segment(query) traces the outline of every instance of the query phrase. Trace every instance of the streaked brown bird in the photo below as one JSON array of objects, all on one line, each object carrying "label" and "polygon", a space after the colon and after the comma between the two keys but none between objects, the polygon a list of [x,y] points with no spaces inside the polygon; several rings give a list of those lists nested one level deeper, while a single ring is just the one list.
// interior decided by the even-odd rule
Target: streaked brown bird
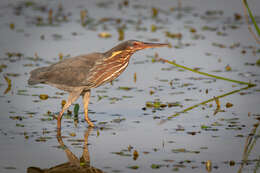
[{"label": "streaked brown bird", "polygon": [[150,43],[134,40],[130,40],[123,42],[106,52],[102,53],[93,53],[84,55],[80,55],[75,57],[69,58],[49,66],[45,67],[38,68],[30,72],[31,75],[28,81],[28,85],[43,84],[47,84],[55,87],[62,90],[69,92],[69,96],[67,101],[58,116],[57,121],[57,128],[60,129],[62,116],[65,110],[82,95],[84,105],[85,119],[89,125],[93,127],[95,125],[88,119],[88,108],[90,96],[90,92],[91,88],[95,88],[103,84],[110,82],[119,76],[126,68],[128,66],[130,57],[137,51],[147,48],[152,48],[157,47],[168,46],[168,44],[154,43]]}]

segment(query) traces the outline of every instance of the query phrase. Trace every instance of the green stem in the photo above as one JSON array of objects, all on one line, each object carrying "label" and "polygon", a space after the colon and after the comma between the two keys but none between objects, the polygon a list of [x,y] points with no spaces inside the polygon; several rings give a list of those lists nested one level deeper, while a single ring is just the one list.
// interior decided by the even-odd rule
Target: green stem
[{"label": "green stem", "polygon": [[[188,112],[188,111],[193,109],[201,105],[203,105],[210,102],[215,100],[217,98],[222,98],[229,95],[239,92],[243,90],[245,90],[250,88],[253,86],[249,86],[236,90],[226,93],[222,95],[220,95],[216,97],[209,99],[200,103],[194,105],[183,110],[182,111],[168,117],[166,118],[169,120],[180,115],[182,113]],[[165,122],[167,120],[163,120],[159,123],[161,124]]]},{"label": "green stem", "polygon": [[248,11],[249,15],[251,19],[258,34],[259,37],[260,35],[260,30],[258,26],[252,13],[248,5],[247,0],[243,0],[244,3]]},{"label": "green stem", "polygon": [[214,78],[223,80],[231,82],[240,84],[247,85],[253,87],[251,86],[256,86],[256,85],[251,83],[240,81],[227,78],[223,77],[210,74],[203,72],[202,72],[189,68],[182,65],[180,65],[172,61],[170,61],[160,58],[161,59],[158,59],[162,61],[170,64],[183,69],[194,72],[195,73],[196,73],[206,76],[212,77]]}]

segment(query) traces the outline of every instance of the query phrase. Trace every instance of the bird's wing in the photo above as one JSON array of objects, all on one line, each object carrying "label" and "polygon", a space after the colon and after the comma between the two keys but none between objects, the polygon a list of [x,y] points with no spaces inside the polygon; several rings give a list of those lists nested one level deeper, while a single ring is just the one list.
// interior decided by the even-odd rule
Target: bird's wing
[{"label": "bird's wing", "polygon": [[46,68],[45,71],[40,74],[39,75],[39,79],[40,77],[44,84],[45,83],[75,87],[80,86],[92,86],[92,85],[87,79],[89,75],[90,69],[94,68],[95,64],[103,58],[103,54],[99,53],[91,53],[93,54],[81,55],[76,57],[70,58],[67,59],[52,65]]}]

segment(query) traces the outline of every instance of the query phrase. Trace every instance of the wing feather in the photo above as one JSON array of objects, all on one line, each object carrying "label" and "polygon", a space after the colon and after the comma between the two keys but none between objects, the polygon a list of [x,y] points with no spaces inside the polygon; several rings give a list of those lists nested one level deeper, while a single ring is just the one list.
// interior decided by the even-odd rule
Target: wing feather
[{"label": "wing feather", "polygon": [[82,55],[64,60],[60,62],[54,64],[48,67],[47,68],[46,66],[44,71],[38,72],[38,74],[34,74],[41,83],[53,84],[58,85],[63,85],[75,87],[78,86],[91,86],[92,84],[87,80],[90,74],[89,73],[93,67],[94,69],[96,64],[97,63],[102,60],[103,56],[103,54],[99,53],[91,53],[93,54]]}]

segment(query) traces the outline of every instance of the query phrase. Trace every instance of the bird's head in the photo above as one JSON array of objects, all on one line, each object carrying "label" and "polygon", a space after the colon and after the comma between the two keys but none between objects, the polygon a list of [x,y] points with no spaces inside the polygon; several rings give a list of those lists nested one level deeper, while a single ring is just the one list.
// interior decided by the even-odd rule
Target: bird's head
[{"label": "bird's head", "polygon": [[133,52],[147,48],[152,48],[159,47],[168,46],[168,44],[157,43],[153,43],[145,42],[134,40],[129,40],[120,44],[125,44],[125,48],[126,50],[135,51]]},{"label": "bird's head", "polygon": [[125,41],[119,44],[107,52],[105,53],[113,54],[121,52],[120,53],[132,54],[137,51],[140,50],[147,48],[151,48],[160,47],[168,46],[168,44],[157,43],[153,43],[145,42],[134,40],[127,40],[129,41]]},{"label": "bird's head", "polygon": [[117,46],[115,47],[122,48],[122,50],[131,51],[133,52],[147,48],[151,48],[158,47],[168,46],[168,44],[156,43],[152,43],[144,42],[136,40],[130,40],[123,42]]}]

